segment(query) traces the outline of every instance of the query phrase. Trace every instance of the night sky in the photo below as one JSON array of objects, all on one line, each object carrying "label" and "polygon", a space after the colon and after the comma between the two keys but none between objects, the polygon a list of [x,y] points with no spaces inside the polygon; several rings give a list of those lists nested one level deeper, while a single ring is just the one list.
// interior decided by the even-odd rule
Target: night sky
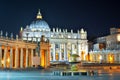
[{"label": "night sky", "polygon": [[34,20],[36,19],[36,15],[38,11],[38,9],[40,9],[44,20],[49,24],[50,28],[57,27],[63,29],[68,29],[69,32],[71,28],[72,29],[76,32],[78,28],[79,29],[83,28],[88,31],[88,36],[101,36],[109,34],[109,31],[110,27],[114,27],[119,28],[120,26],[120,3],[114,0],[113,1],[107,0],[0,0],[0,30],[3,30],[4,34],[7,31],[9,33],[13,32],[15,34],[19,34],[20,27],[24,27],[25,29],[26,25],[28,25]]}]

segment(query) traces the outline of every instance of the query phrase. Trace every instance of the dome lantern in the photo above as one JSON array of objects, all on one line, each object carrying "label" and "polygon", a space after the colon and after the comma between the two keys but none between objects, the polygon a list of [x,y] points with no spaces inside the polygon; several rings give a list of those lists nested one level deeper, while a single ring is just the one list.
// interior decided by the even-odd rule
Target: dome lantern
[{"label": "dome lantern", "polygon": [[36,17],[38,19],[42,19],[42,16],[40,12],[40,8],[38,11],[38,13]]}]

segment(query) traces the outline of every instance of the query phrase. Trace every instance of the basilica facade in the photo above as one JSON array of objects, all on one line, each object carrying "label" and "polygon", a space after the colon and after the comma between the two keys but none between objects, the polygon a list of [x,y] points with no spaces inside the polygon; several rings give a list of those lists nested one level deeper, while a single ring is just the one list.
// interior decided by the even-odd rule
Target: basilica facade
[{"label": "basilica facade", "polygon": [[38,42],[42,41],[40,39],[43,34],[45,37],[45,41],[50,43],[51,47],[50,48],[50,61],[71,61],[70,55],[72,54],[76,54],[79,55],[78,61],[82,60],[86,60],[88,52],[88,46],[87,33],[83,28],[79,30],[76,31],[78,32],[74,32],[71,28],[71,31],[66,30],[68,29],[53,28],[51,29],[47,22],[45,20],[44,21],[40,12],[40,11],[39,9],[37,16],[36,15],[36,20],[31,23],[31,24],[26,26],[26,28],[21,28],[20,32],[21,38],[25,41],[31,41],[29,42],[33,41]]}]

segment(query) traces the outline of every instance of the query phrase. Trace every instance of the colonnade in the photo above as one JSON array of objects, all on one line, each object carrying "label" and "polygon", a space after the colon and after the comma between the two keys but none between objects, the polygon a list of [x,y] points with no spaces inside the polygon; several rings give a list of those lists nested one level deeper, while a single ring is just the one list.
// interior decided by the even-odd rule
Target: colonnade
[{"label": "colonnade", "polygon": [[1,63],[0,61],[0,67],[7,68],[23,68],[32,67],[33,66],[32,63],[33,53],[34,49],[26,48],[28,47],[24,48],[23,48],[16,46],[13,47],[8,45],[8,46],[1,45],[0,48],[0,59]]},{"label": "colonnade", "polygon": [[101,52],[99,51],[97,52],[98,51],[94,52],[90,52],[90,61],[95,62],[109,63],[120,63],[120,51],[119,51],[116,50],[116,51],[113,52],[113,51],[106,52],[108,51]]}]

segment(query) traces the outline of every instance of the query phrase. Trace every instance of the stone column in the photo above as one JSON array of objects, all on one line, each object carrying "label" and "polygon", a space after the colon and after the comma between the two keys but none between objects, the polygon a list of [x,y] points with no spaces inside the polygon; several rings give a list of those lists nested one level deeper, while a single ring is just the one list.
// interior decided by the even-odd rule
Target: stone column
[{"label": "stone column", "polygon": [[16,46],[15,53],[15,68],[18,68],[18,46]]},{"label": "stone column", "polygon": [[71,46],[71,54],[73,54],[74,48],[73,49],[74,45],[72,43]]},{"label": "stone column", "polygon": [[79,60],[81,60],[80,56],[81,58],[81,56],[80,52],[81,54],[80,49],[80,44],[78,42],[77,47],[77,53],[79,56]]},{"label": "stone column", "polygon": [[2,66],[2,46],[0,44],[0,69]]},{"label": "stone column", "polygon": [[31,67],[33,67],[33,49],[31,49]]},{"label": "stone column", "polygon": [[60,49],[59,50],[59,61],[63,60],[62,59],[61,48],[61,44],[59,44]]},{"label": "stone column", "polygon": [[10,68],[13,68],[13,49],[14,48],[10,47]]},{"label": "stone column", "polygon": [[67,49],[67,43],[64,43],[64,59],[65,61],[68,60],[68,56]]},{"label": "stone column", "polygon": [[23,68],[23,48],[21,48],[20,59],[20,68]]},{"label": "stone column", "polygon": [[26,69],[28,66],[28,48],[26,48]]},{"label": "stone column", "polygon": [[56,61],[56,57],[55,50],[55,42],[53,45],[53,61]]},{"label": "stone column", "polygon": [[4,65],[3,63],[4,67],[5,69],[6,67],[6,58],[7,50],[7,46],[5,46],[4,53]]}]

